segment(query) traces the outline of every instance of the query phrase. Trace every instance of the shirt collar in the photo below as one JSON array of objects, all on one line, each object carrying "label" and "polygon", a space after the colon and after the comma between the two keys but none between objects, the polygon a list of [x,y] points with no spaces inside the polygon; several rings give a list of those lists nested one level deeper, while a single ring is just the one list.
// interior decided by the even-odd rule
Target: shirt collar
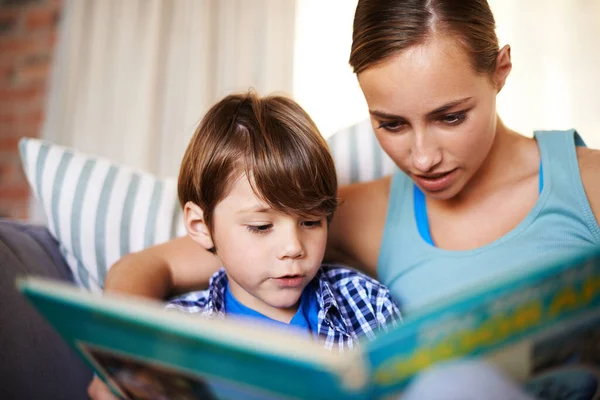
[{"label": "shirt collar", "polygon": [[[317,299],[320,309],[323,310],[323,322],[327,322],[331,328],[337,330],[346,336],[349,336],[349,327],[346,320],[343,316],[340,306],[333,292],[332,285],[327,274],[325,274],[321,268],[310,283],[314,286]],[[211,278],[209,282],[209,297],[207,307],[210,313],[221,317],[225,317],[225,295],[228,279],[225,269],[221,267]]]},{"label": "shirt collar", "polygon": [[225,316],[225,294],[228,281],[228,278],[224,268],[221,268],[210,278],[208,291],[209,295],[208,301],[207,308],[212,314],[216,314],[220,316]]},{"label": "shirt collar", "polygon": [[328,276],[324,273],[321,267],[313,280],[314,285],[317,285],[316,290],[317,299],[320,307],[323,311],[323,319],[328,322],[331,327],[338,330],[344,335],[349,336],[349,328],[346,320],[343,316],[340,306],[332,290],[332,284],[329,280]]}]

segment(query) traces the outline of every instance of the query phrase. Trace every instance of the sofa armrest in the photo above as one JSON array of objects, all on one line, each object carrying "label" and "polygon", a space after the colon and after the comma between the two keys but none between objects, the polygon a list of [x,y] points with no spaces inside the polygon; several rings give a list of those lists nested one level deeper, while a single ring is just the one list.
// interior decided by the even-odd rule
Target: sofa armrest
[{"label": "sofa armrest", "polygon": [[0,374],[2,381],[0,388],[0,398],[13,399],[87,399],[86,389],[92,375],[89,368],[54,330],[29,304],[26,299],[17,292],[15,281],[18,276],[35,275],[73,282],[72,275],[60,253],[58,245],[44,227],[0,219]]}]

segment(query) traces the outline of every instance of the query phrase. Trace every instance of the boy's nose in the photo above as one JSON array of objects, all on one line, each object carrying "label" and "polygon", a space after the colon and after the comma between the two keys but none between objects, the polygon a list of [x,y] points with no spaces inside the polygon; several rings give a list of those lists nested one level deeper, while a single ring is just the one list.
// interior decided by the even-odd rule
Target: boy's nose
[{"label": "boy's nose", "polygon": [[304,251],[303,247],[302,242],[296,228],[292,228],[286,233],[280,232],[282,241],[281,246],[279,252],[279,259],[292,258],[299,258],[304,255]]}]

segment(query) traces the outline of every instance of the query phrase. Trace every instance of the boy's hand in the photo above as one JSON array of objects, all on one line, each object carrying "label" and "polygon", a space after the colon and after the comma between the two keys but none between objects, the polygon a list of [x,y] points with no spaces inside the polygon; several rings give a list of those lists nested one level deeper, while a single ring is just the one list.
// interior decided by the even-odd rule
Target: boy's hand
[{"label": "boy's hand", "polygon": [[118,400],[118,398],[113,395],[109,388],[105,385],[103,381],[96,376],[95,375],[93,379],[88,388],[88,394],[91,400]]}]

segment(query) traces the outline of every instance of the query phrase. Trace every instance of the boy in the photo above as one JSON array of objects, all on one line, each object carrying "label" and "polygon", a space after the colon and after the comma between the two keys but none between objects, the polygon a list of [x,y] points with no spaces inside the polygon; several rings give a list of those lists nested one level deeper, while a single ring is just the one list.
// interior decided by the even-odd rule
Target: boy
[{"label": "boy", "polygon": [[241,95],[230,95],[213,106],[205,116],[190,142],[181,165],[178,186],[179,199],[184,211],[185,225],[190,238],[220,258],[223,268],[211,277],[208,290],[190,293],[171,301],[168,307],[205,315],[250,317],[274,324],[295,326],[325,339],[325,348],[351,349],[359,337],[374,338],[376,331],[396,325],[401,318],[399,310],[387,289],[376,281],[355,271],[331,266],[321,266],[326,246],[328,224],[337,206],[337,182],[334,164],[325,142],[310,117],[292,100],[277,96],[260,98],[251,92]]}]

